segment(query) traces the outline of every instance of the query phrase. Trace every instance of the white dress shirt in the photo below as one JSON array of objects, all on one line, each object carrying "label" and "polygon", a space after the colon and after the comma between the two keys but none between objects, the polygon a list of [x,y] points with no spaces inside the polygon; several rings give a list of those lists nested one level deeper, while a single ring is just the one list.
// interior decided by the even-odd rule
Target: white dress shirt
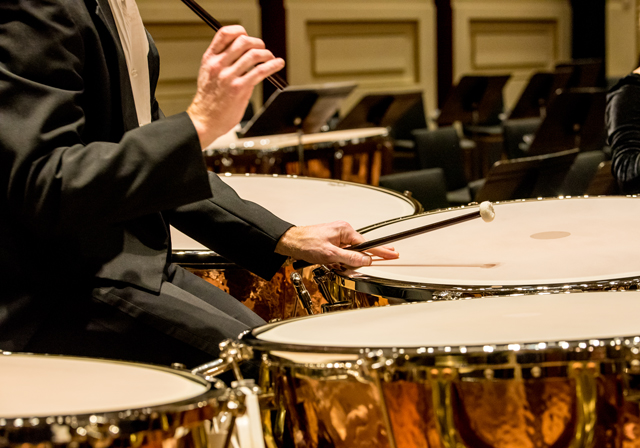
[{"label": "white dress shirt", "polygon": [[150,123],[151,117],[150,83],[148,61],[149,43],[143,23],[135,0],[109,0],[110,5],[124,52],[129,73],[138,120],[140,126]]}]

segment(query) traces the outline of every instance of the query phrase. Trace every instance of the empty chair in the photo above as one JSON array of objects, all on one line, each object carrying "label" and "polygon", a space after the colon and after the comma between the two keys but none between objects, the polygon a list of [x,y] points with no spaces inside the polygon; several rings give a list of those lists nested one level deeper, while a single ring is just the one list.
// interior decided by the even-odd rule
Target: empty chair
[{"label": "empty chair", "polygon": [[421,169],[442,168],[446,182],[447,200],[452,205],[466,204],[472,201],[472,197],[469,189],[467,176],[465,172],[463,151],[460,145],[460,138],[456,129],[451,125],[433,130],[423,129],[413,131],[419,164]]},{"label": "empty chair", "polygon": [[607,160],[600,163],[596,172],[586,190],[585,194],[590,195],[615,195],[621,193],[616,179],[611,170],[611,160]]},{"label": "empty chair", "polygon": [[482,185],[478,190],[475,198],[478,202],[487,200],[491,201],[521,199],[536,197],[543,197],[556,196],[558,191],[578,152],[577,148],[571,150],[537,156],[496,162],[490,170]]},{"label": "empty chair", "polygon": [[542,122],[541,118],[534,118],[510,119],[503,121],[503,138],[504,152],[509,160],[528,156],[528,148],[532,141],[536,131]]},{"label": "empty chair", "polygon": [[570,196],[582,195],[586,194],[588,188],[598,169],[600,163],[606,160],[607,156],[604,151],[589,151],[579,153],[564,180],[558,192],[559,195]]},{"label": "empty chair", "polygon": [[445,208],[449,206],[447,199],[446,193],[444,171],[440,168],[432,168],[401,173],[391,174],[380,177],[379,185],[402,193],[407,191],[411,192],[411,196],[420,203],[425,211],[441,208]]},{"label": "empty chair", "polygon": [[539,161],[537,177],[531,192],[529,193],[529,197],[551,197],[558,196],[559,190],[579,153],[578,148],[537,157]]}]

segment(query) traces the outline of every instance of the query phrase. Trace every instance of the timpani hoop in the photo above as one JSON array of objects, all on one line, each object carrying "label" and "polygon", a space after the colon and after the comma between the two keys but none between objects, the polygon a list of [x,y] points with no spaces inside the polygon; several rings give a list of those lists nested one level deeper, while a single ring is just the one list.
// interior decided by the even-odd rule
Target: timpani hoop
[{"label": "timpani hoop", "polygon": [[313,148],[329,145],[345,146],[351,144],[357,144],[371,138],[388,138],[389,133],[388,128],[374,127],[372,128],[365,128],[325,132],[310,134],[304,134],[300,136],[296,134],[282,134],[238,139],[231,141],[222,141],[218,144],[214,143],[204,151],[205,155],[210,156],[218,154],[225,154],[236,155],[245,152],[259,154],[268,154],[285,149],[297,147],[301,143],[306,146]]},{"label": "timpani hoop", "polygon": [[[372,266],[342,271],[324,268],[316,272],[318,284],[324,284],[338,302],[350,302],[355,307],[415,301],[445,300],[495,295],[563,292],[636,288],[640,282],[640,259],[632,242],[636,240],[636,224],[640,211],[640,202],[636,195],[622,196],[541,198],[498,202],[494,203],[495,218],[490,224],[477,219],[399,241],[392,244],[400,254],[400,259],[375,261]],[[470,205],[393,220],[370,228],[364,233],[367,239],[373,239],[464,214],[478,209],[480,205]]]},{"label": "timpani hoop", "polygon": [[[218,176],[233,188],[242,198],[262,206],[284,220],[299,226],[312,225],[340,220],[350,223],[353,227],[362,231],[378,223],[417,214],[422,210],[421,205],[414,199],[394,191],[374,186],[345,181],[289,175],[226,174]],[[172,249],[172,261],[229,293],[258,314],[267,321],[292,317],[306,312],[299,303],[295,288],[290,278],[295,266],[283,266],[269,282],[243,269],[172,227],[171,231]],[[302,280],[311,295],[312,307],[318,313],[325,301],[312,278],[312,268],[302,270]]]},{"label": "timpani hoop", "polygon": [[41,443],[72,446],[112,446],[125,447],[152,440],[170,443],[185,443],[211,432],[211,419],[225,412],[234,418],[244,413],[244,396],[237,391],[226,388],[219,379],[206,380],[185,370],[128,362],[54,355],[44,355],[4,352],[0,351],[0,375],[3,385],[0,403],[0,438],[10,446],[35,446]]},{"label": "timpani hoop", "polygon": [[[414,198],[389,189],[376,186],[340,180],[308,177],[295,175],[261,174],[237,174],[225,173],[218,176],[233,188],[243,199],[258,203],[277,216],[298,226],[311,225],[340,220],[352,223],[358,232],[365,232],[387,222],[392,222],[402,217],[418,215],[423,212],[422,205]],[[213,263],[220,268],[230,267],[234,265],[204,246],[172,228],[172,260],[182,266],[197,268],[205,268]]]},{"label": "timpani hoop", "polygon": [[580,447],[622,446],[640,424],[640,327],[635,316],[640,315],[640,291],[601,291],[593,292],[488,297],[481,299],[416,303],[384,308],[376,307],[301,318],[267,325],[242,334],[239,341],[252,349],[254,358],[262,360],[265,372],[264,391],[276,393],[276,401],[286,408],[293,438],[304,441],[299,446],[363,447],[378,439],[377,446],[401,447],[418,446],[496,447],[503,446]]},{"label": "timpani hoop", "polygon": [[[367,144],[386,144],[390,141],[389,130],[383,127],[375,127],[323,132],[309,134],[282,134],[236,139],[221,139],[210,146],[203,152],[207,164],[213,171],[222,173],[226,171],[272,173],[281,173],[285,163],[300,161],[300,150],[310,153],[304,158],[339,159],[343,156],[342,150],[351,147]],[[313,156],[313,151],[318,151],[317,155]]]}]

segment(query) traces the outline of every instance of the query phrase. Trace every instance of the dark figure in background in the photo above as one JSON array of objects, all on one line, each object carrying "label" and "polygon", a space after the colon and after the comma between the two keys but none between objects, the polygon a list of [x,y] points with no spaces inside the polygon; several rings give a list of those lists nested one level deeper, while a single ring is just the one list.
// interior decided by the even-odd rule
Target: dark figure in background
[{"label": "dark figure in background", "polygon": [[[282,68],[285,62],[273,56],[259,39],[251,38],[239,25],[220,29],[202,59],[197,92],[187,112],[164,119],[153,94],[158,77],[158,53],[147,35],[133,0],[13,0],[0,2],[0,321],[0,346],[1,350],[103,357],[164,364],[179,362],[192,366],[216,358],[219,342],[264,322],[240,303],[203,280],[170,263],[171,243],[168,230],[170,224],[241,266],[269,279],[289,257],[316,263],[338,262],[356,266],[370,264],[371,257],[340,248],[365,239],[344,222],[296,228],[255,204],[243,200],[205,166],[201,150],[240,122],[255,85]],[[386,258],[398,256],[388,247],[375,253]]]},{"label": "dark figure in background", "polygon": [[621,192],[628,194],[640,193],[640,67],[619,81],[610,91],[607,96],[606,123],[608,134],[608,142],[612,149],[612,172],[618,183]]}]

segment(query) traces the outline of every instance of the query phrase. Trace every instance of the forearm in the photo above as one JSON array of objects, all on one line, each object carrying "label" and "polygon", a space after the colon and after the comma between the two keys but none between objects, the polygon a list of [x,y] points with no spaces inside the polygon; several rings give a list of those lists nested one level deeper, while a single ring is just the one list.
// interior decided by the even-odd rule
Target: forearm
[{"label": "forearm", "polygon": [[633,73],[622,79],[611,91],[607,96],[606,123],[608,134],[608,141],[612,149],[613,156],[612,165],[612,171],[622,191],[626,193],[636,193],[640,191],[640,75]]},{"label": "forearm", "polygon": [[244,200],[215,174],[208,173],[213,196],[209,199],[182,206],[165,214],[169,221],[175,227],[207,247],[222,255],[237,264],[265,278],[270,278],[285,261],[287,257],[274,252],[279,240],[292,224],[282,220],[264,208],[252,202]]}]

